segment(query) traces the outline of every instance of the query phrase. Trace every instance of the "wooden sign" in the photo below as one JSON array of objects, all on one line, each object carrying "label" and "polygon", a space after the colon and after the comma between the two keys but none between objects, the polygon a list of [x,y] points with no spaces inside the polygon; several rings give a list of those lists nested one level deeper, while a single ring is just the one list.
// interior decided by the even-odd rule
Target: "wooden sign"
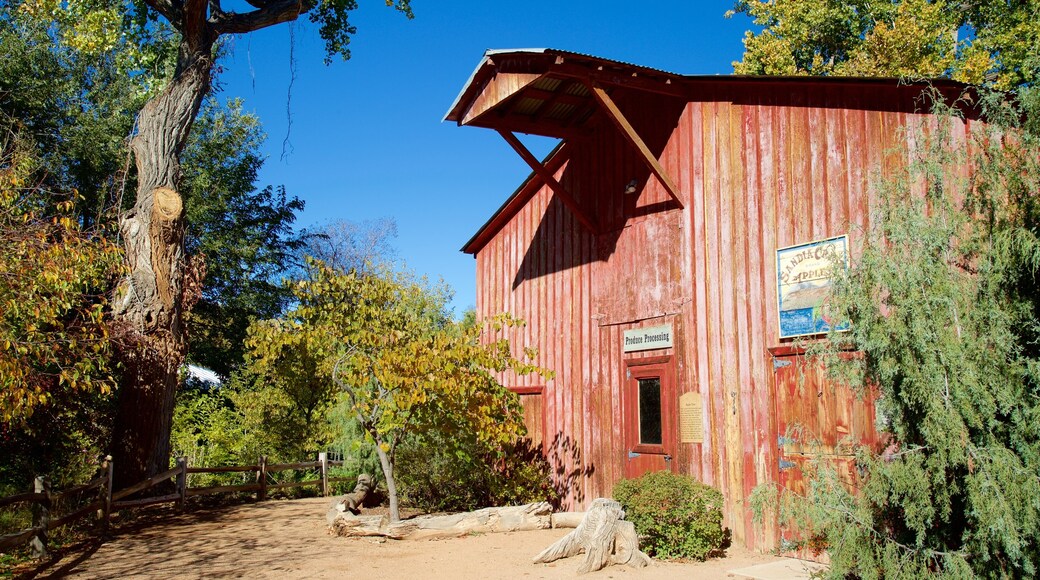
[{"label": "wooden sign", "polygon": [[[824,304],[830,290],[832,276],[836,268],[848,267],[848,236],[840,236],[831,238],[776,250],[779,318],[779,338],[786,338],[819,334],[830,331],[832,322],[828,317]],[[840,325],[837,330],[845,330]]]},{"label": "wooden sign", "polygon": [[704,439],[703,414],[703,401],[700,393],[688,392],[679,397],[679,412],[680,442],[685,443],[703,443]]},{"label": "wooden sign", "polygon": [[659,326],[640,328],[624,331],[623,336],[623,352],[630,352],[654,349],[668,348],[673,346],[673,332],[671,323]]}]

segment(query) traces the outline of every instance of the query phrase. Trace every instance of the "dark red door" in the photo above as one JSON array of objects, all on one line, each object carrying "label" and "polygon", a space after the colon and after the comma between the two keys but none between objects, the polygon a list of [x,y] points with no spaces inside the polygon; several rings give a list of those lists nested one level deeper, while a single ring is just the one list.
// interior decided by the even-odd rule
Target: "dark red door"
[{"label": "dark red door", "polygon": [[677,422],[676,417],[676,394],[671,357],[656,357],[651,359],[634,359],[627,362],[623,406],[625,422],[625,474],[627,478],[637,477],[651,471],[672,470],[674,461]]}]

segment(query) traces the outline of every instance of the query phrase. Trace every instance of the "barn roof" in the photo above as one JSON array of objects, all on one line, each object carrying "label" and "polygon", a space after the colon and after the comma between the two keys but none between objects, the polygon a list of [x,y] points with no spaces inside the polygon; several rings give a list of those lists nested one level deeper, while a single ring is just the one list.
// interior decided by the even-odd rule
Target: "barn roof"
[{"label": "barn roof", "polygon": [[462,125],[490,128],[498,131],[533,169],[532,174],[461,250],[474,254],[526,200],[543,183],[547,183],[583,224],[592,229],[592,220],[585,216],[569,194],[555,181],[553,174],[566,160],[566,148],[557,148],[543,161],[536,160],[515,137],[513,133],[525,133],[572,141],[592,133],[593,127],[607,117],[646,158],[648,164],[681,208],[683,202],[670,179],[645,148],[613,100],[631,93],[649,93],[684,100],[720,98],[720,90],[727,90],[733,96],[743,89],[758,88],[773,84],[876,86],[918,85],[913,90],[915,96],[926,83],[955,97],[968,86],[945,78],[910,82],[896,78],[710,75],[683,75],[644,66],[551,48],[532,49],[488,50],[452,104],[444,119]]}]

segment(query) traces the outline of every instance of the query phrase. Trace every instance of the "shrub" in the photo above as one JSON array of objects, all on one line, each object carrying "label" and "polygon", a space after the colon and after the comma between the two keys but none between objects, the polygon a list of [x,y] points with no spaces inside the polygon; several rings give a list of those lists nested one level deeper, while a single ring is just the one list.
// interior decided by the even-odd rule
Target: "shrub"
[{"label": "shrub", "polygon": [[468,511],[490,506],[519,505],[541,501],[555,503],[557,496],[551,484],[549,465],[538,448],[531,447],[525,439],[498,449],[493,449],[477,441],[475,437],[459,433],[453,439],[435,432],[422,435],[415,435],[404,441],[397,454],[397,481],[403,498],[410,507],[427,512],[450,511]]},{"label": "shrub", "polygon": [[640,537],[640,548],[650,554],[660,558],[689,558],[703,561],[714,552],[722,548],[724,535],[721,523],[723,498],[719,491],[688,476],[663,471],[648,474],[635,479],[622,480],[614,487],[614,496],[624,507],[627,519],[633,523]]}]

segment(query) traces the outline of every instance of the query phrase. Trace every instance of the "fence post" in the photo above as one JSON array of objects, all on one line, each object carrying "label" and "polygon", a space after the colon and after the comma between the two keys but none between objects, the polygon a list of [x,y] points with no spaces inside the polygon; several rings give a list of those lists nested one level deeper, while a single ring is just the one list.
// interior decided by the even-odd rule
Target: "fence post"
[{"label": "fence post", "polygon": [[258,496],[258,501],[262,501],[266,500],[267,488],[267,471],[266,467],[267,463],[267,457],[262,455],[259,459],[259,468],[257,477],[259,485]]},{"label": "fence post", "polygon": [[107,531],[111,513],[112,504],[114,467],[111,455],[106,455],[103,465],[106,476],[106,481],[103,489],[102,526],[102,531]]},{"label": "fence post", "polygon": [[35,558],[42,558],[47,556],[47,528],[49,523],[51,503],[49,484],[43,476],[37,476],[34,481],[34,492],[45,496],[43,500],[33,502],[32,512],[33,516],[32,524],[33,528],[39,528],[38,532],[32,539],[30,545],[31,545],[32,553]]},{"label": "fence post", "polygon": [[178,472],[176,482],[177,486],[177,490],[180,496],[178,502],[178,509],[183,510],[186,504],[187,480],[187,457],[181,456],[176,458],[176,464],[180,471]]},{"label": "fence post", "polygon": [[327,497],[329,493],[328,480],[328,471],[327,452],[319,452],[318,457],[321,478],[320,480],[321,492],[323,497]]}]

